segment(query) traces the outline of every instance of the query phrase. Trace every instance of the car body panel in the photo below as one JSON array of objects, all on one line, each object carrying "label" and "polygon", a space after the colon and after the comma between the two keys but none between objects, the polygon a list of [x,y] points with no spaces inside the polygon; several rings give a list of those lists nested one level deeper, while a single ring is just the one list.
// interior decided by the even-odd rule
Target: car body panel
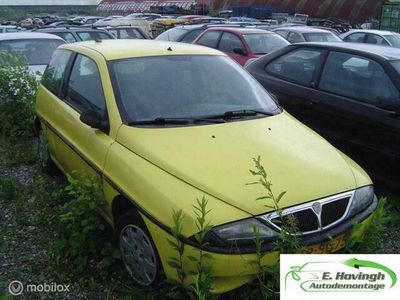
[{"label": "car body panel", "polygon": [[[316,44],[304,44],[292,45],[278,53],[255,61],[247,69],[266,87],[277,96],[280,102],[290,113],[325,137],[365,166],[372,165],[368,168],[375,174],[381,168],[384,174],[394,174],[400,160],[400,124],[394,113],[356,99],[321,90],[318,86],[319,82],[315,80],[315,86],[309,86],[276,76],[266,71],[264,67],[279,57],[296,49],[321,49],[324,53],[321,61],[325,62],[327,51],[332,51],[354,55],[371,60],[379,64],[391,79],[393,84],[400,90],[399,74],[393,68],[387,60],[395,59],[396,55],[400,58],[400,51],[393,48],[361,44],[343,43],[336,44],[332,43]],[[319,78],[323,68],[319,66],[314,78]],[[391,163],[383,164],[384,160]]]},{"label": "car body panel", "polygon": [[[242,171],[249,169],[252,164],[251,158],[260,156],[277,192],[287,191],[287,196],[281,202],[282,208],[292,206],[296,204],[354,189],[356,186],[353,173],[338,152],[311,130],[305,127],[285,112],[276,116],[254,120],[216,125],[163,129],[135,128],[124,126],[120,128],[117,141],[137,154],[184,181],[217,198],[253,215],[257,215],[267,212],[263,202],[258,202],[251,201],[260,196],[262,190],[256,187],[244,185],[254,181],[253,175]],[[325,173],[316,186],[315,179],[320,173]],[[341,172],[340,178],[336,175]],[[301,181],[300,187],[296,184]]]}]

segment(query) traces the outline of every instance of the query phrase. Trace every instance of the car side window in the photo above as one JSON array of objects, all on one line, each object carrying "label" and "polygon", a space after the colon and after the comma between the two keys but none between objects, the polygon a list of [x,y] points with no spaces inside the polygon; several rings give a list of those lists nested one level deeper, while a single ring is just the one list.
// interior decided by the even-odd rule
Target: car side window
[{"label": "car side window", "polygon": [[311,85],[314,73],[320,63],[322,54],[321,50],[315,49],[304,49],[300,48],[292,51],[284,55],[279,57],[267,65],[266,70],[268,72],[291,81],[305,85]]},{"label": "car side window", "polygon": [[284,30],[277,30],[274,32],[282,36],[283,38],[287,39],[288,35],[288,31]]},{"label": "car side window", "polygon": [[331,52],[328,57],[321,77],[319,87],[321,90],[348,97],[370,104],[377,104],[377,97],[384,98],[398,98],[399,92],[390,79],[381,65],[374,61],[367,58],[352,54],[336,52]]},{"label": "car side window", "polygon": [[43,75],[41,83],[50,91],[57,96],[60,91],[65,72],[67,66],[72,53],[71,51],[65,50],[60,49],[55,51],[47,68]]},{"label": "car side window", "polygon": [[297,43],[304,42],[304,41],[300,34],[294,32],[290,32],[288,35],[288,38],[287,38],[290,43]]},{"label": "car side window", "polygon": [[389,45],[384,38],[378,35],[374,34],[368,34],[367,37],[366,43],[371,44],[386,46],[390,46]]},{"label": "car side window", "polygon": [[354,33],[349,35],[344,39],[346,42],[363,43],[364,43],[366,34],[364,33]]},{"label": "car side window", "polygon": [[67,32],[57,32],[59,33],[54,33],[57,35],[62,38],[68,43],[72,43],[76,42],[76,38],[71,33]]},{"label": "car side window", "polygon": [[81,55],[77,55],[67,86],[66,97],[65,97],[67,101],[80,112],[84,112],[88,111],[96,113],[102,117],[106,117],[106,105],[99,71],[95,62],[86,56]]},{"label": "car side window", "polygon": [[109,33],[113,35],[117,40],[118,38],[118,31],[116,30],[108,30]]},{"label": "car side window", "polygon": [[201,45],[213,48],[216,48],[217,46],[218,40],[220,36],[221,33],[218,31],[211,31],[207,32],[199,39],[197,43]]},{"label": "car side window", "polygon": [[221,38],[218,49],[221,51],[230,53],[234,53],[234,49],[236,48],[240,49],[245,50],[245,49],[242,42],[239,37],[234,34],[228,32],[224,32]]},{"label": "car side window", "polygon": [[192,43],[203,31],[203,29],[199,29],[197,30],[193,30],[186,34],[181,41],[181,42],[186,43]]},{"label": "car side window", "polygon": [[142,39],[144,38],[136,29],[130,28],[132,29],[121,29],[120,32],[120,38],[123,39]]}]

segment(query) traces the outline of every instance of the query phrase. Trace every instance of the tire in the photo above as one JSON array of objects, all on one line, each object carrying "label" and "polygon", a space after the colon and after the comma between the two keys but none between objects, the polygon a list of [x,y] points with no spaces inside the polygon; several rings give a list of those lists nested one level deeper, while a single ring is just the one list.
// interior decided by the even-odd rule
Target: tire
[{"label": "tire", "polygon": [[49,175],[53,175],[57,172],[57,168],[53,161],[52,161],[48,147],[47,137],[46,136],[43,130],[39,129],[37,136],[37,147],[38,159],[38,163],[40,167],[45,173]]},{"label": "tire", "polygon": [[117,222],[117,230],[122,261],[129,274],[136,283],[141,286],[150,286],[160,282],[162,279],[162,267],[158,253],[152,238],[144,222],[136,210],[130,210],[119,218]]}]

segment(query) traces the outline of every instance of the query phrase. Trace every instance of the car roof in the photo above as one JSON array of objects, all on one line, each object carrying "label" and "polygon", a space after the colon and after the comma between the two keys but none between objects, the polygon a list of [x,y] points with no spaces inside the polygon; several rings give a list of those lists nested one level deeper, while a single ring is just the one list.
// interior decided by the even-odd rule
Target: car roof
[{"label": "car roof", "polygon": [[353,33],[370,33],[380,35],[393,35],[394,33],[395,32],[381,30],[377,30],[355,29],[353,31],[353,29],[343,34],[344,35],[349,35]]},{"label": "car roof", "polygon": [[262,29],[255,28],[237,27],[220,27],[216,26],[218,27],[210,27],[206,29],[209,30],[215,30],[232,32],[244,34],[267,33],[271,33],[273,32]]},{"label": "car roof", "polygon": [[400,59],[400,49],[391,47],[374,45],[373,44],[355,43],[348,43],[326,42],[321,43],[303,43],[295,44],[298,46],[315,47],[331,49],[346,50],[352,50],[357,52],[375,55],[379,56],[384,59],[389,60],[395,60]]},{"label": "car roof", "polygon": [[78,51],[84,49],[99,53],[107,60],[113,60],[127,58],[154,56],[175,55],[226,55],[221,52],[211,48],[196,45],[181,43],[164,41],[133,39],[134,40],[113,40],[91,41],[80,42],[63,45],[61,48],[69,49],[73,51]]},{"label": "car roof", "polygon": [[274,29],[274,31],[279,30],[289,30],[295,32],[302,33],[321,32],[327,32],[331,33],[331,31],[323,29],[311,27],[312,26],[294,26],[292,27],[279,27]]},{"label": "car roof", "polygon": [[105,31],[101,29],[97,29],[89,27],[65,27],[61,26],[59,27],[55,27],[43,28],[37,29],[37,31],[46,32],[69,32],[74,31],[74,32],[78,31],[93,32],[99,32],[99,31],[103,32]]},{"label": "car roof", "polygon": [[14,32],[12,33],[2,33],[0,36],[0,40],[9,40],[28,39],[55,39],[64,41],[63,39],[57,36],[50,34],[46,33],[32,32]]}]

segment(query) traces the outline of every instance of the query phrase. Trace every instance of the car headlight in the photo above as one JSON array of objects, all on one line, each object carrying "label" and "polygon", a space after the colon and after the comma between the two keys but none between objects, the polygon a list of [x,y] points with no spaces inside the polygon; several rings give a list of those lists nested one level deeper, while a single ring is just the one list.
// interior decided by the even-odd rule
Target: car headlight
[{"label": "car headlight", "polygon": [[[215,245],[216,240],[219,240],[229,247],[229,246],[242,245],[249,245],[254,244],[255,236],[255,228],[259,233],[259,238],[263,240],[273,240],[280,234],[273,229],[272,229],[257,219],[255,218],[251,218],[239,221],[238,221],[215,227],[211,231],[208,237],[208,242]],[[214,238],[211,237],[214,235]]]},{"label": "car headlight", "polygon": [[374,198],[374,189],[372,185],[368,186],[367,186],[357,189],[356,189],[351,206],[348,213],[348,217],[351,217],[362,211],[368,207],[372,202]]}]

